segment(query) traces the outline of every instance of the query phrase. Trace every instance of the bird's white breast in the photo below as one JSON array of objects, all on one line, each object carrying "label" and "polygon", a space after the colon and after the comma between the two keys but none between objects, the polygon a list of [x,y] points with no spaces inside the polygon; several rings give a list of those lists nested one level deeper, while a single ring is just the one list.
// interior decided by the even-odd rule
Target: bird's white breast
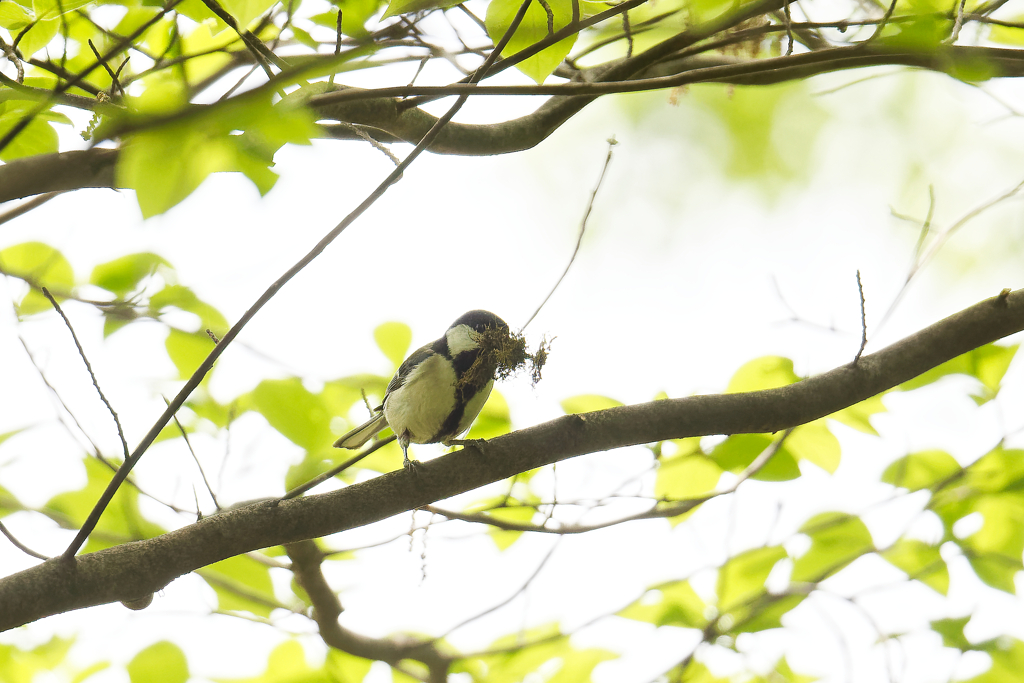
[{"label": "bird's white breast", "polygon": [[442,356],[432,355],[411,371],[404,384],[389,394],[383,408],[388,424],[398,436],[407,431],[411,443],[426,443],[437,433],[455,404],[455,386],[457,377],[450,363]]}]

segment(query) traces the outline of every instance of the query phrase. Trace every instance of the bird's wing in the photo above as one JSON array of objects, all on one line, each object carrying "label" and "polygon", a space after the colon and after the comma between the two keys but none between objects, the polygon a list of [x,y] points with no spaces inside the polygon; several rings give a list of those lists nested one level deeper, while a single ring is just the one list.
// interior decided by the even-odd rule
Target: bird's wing
[{"label": "bird's wing", "polygon": [[404,385],[413,369],[421,363],[427,358],[436,354],[429,344],[420,348],[411,354],[401,365],[387,387],[386,394],[393,392]]}]

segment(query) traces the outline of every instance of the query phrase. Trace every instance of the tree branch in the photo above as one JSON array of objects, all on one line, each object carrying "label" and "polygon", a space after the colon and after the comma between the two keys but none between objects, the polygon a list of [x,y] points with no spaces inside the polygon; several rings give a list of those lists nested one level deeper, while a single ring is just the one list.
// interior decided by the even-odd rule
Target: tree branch
[{"label": "tree branch", "polygon": [[816,377],[783,387],[759,392],[698,396],[620,407],[585,414],[564,416],[422,464],[415,472],[396,471],[332,492],[289,501],[265,501],[206,518],[174,532],[72,558],[57,558],[0,580],[0,630],[6,630],[53,614],[116,601],[133,600],[157,591],[179,576],[212,563],[259,548],[286,544],[360,527],[532,469],[580,455],[668,439],[717,434],[775,432],[818,419],[887,390],[968,351],[1024,329],[1024,290],[1006,290],[877,352]]}]

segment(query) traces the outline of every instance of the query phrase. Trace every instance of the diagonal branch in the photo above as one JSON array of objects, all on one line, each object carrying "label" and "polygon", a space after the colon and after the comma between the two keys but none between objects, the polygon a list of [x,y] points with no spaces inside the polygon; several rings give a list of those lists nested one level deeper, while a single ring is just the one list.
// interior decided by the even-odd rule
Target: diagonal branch
[{"label": "diagonal branch", "polygon": [[73,562],[57,558],[0,580],[0,630],[10,629],[53,614],[116,601],[132,600],[157,591],[179,576],[215,562],[259,548],[286,544],[360,527],[532,469],[580,455],[663,440],[717,434],[776,432],[815,420],[890,389],[968,351],[1024,329],[1024,290],[1007,291],[970,307],[873,354],[796,384],[764,391],[671,399],[561,417],[422,464],[415,472],[396,471],[334,492],[288,501],[265,501],[213,516],[161,536],[82,555]]}]

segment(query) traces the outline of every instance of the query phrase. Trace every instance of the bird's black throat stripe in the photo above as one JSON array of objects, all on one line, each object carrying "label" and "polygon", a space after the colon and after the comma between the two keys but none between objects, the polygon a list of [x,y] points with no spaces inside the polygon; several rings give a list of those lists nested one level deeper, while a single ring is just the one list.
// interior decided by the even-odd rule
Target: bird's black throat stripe
[{"label": "bird's black throat stripe", "polygon": [[485,386],[462,381],[465,375],[473,365],[480,353],[480,349],[473,349],[462,352],[453,357],[450,352],[449,346],[446,337],[442,337],[431,345],[431,350],[450,361],[456,375],[455,402],[453,409],[432,439],[433,442],[443,441],[457,434],[465,412],[465,405]]}]

